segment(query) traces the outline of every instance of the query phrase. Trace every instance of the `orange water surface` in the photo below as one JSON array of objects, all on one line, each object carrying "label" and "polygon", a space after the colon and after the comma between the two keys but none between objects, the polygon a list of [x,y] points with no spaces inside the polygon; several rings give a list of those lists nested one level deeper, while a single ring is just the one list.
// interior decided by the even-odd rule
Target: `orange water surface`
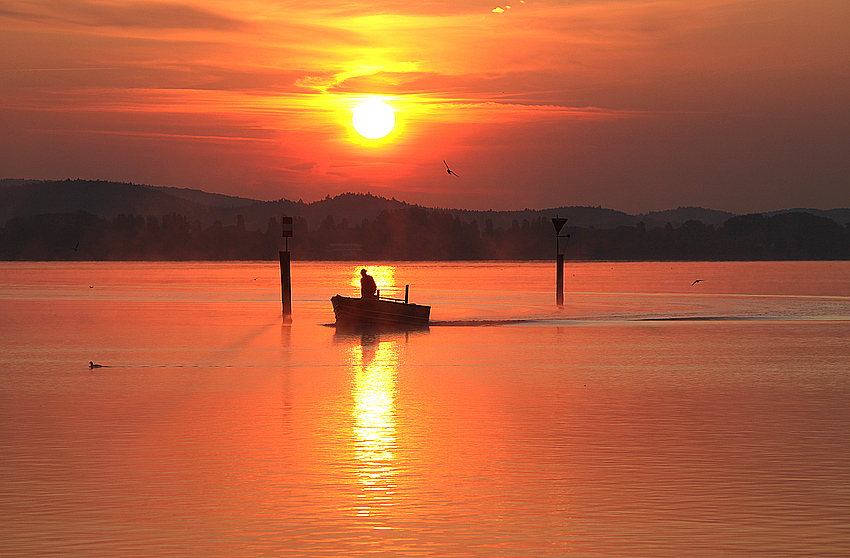
[{"label": "orange water surface", "polygon": [[[5,263],[0,271],[0,556],[591,556],[595,557],[722,556],[850,556],[850,265],[844,262],[726,263],[566,263],[564,307],[555,306],[553,262],[414,263],[292,263],[293,323],[281,320],[280,273],[276,262],[112,263]],[[410,285],[411,302],[432,305],[432,327],[416,332],[336,332],[329,297],[357,294],[359,269],[365,265],[388,297]]]}]

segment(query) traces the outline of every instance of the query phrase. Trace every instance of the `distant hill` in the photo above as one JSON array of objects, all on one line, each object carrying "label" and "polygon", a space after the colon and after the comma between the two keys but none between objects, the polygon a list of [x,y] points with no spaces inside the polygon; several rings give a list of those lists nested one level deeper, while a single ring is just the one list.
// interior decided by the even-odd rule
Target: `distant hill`
[{"label": "distant hill", "polygon": [[[200,220],[205,226],[217,221],[227,224],[236,222],[237,214],[244,217],[246,227],[253,229],[264,228],[270,219],[286,215],[305,219],[309,227],[316,228],[329,216],[338,221],[346,220],[351,226],[359,225],[364,219],[373,219],[382,212],[414,207],[419,207],[401,201],[364,194],[347,193],[310,203],[289,200],[265,201],[209,193],[198,190],[98,181],[73,180],[55,181],[32,181],[16,179],[0,180],[0,225],[14,217],[53,213],[71,213],[83,211],[111,220],[120,214],[160,216],[171,212],[183,215],[190,221]],[[544,210],[500,211],[476,211],[453,209],[421,208],[427,211],[447,213],[467,222],[475,220],[483,227],[488,218],[496,228],[510,228],[513,222],[561,215],[569,218],[570,226],[592,226],[598,228],[612,228],[623,225],[634,225],[639,219],[622,212],[598,207],[562,207]]]},{"label": "distant hill", "polygon": [[222,194],[212,193],[208,193],[201,190],[193,189],[158,186],[148,186],[146,187],[161,191],[176,197],[186,199],[203,205],[219,207],[242,207],[257,203],[257,200],[247,198],[230,196]]},{"label": "distant hill", "polygon": [[830,219],[841,225],[847,225],[850,221],[850,208],[839,208],[827,210],[809,209],[798,208],[793,209],[764,213],[764,215],[771,216],[789,213],[806,213]]},{"label": "distant hill", "polygon": [[345,220],[352,226],[358,225],[365,219],[372,219],[384,211],[391,211],[415,206],[393,199],[388,199],[366,194],[345,193],[332,198],[328,196],[324,200],[308,203],[284,200],[264,202],[258,202],[246,208],[241,208],[239,212],[244,215],[247,223],[261,221],[265,224],[270,217],[278,218],[282,215],[304,218],[310,228],[317,228],[329,215],[337,222]]},{"label": "distant hill", "polygon": [[171,212],[190,214],[198,218],[209,216],[211,210],[208,206],[170,195],[158,190],[134,184],[96,181],[68,180],[59,182],[44,181],[16,182],[7,185],[4,180],[0,189],[0,222],[4,223],[13,217],[43,214],[74,213],[80,210],[105,218],[111,219],[119,214],[162,215]]},{"label": "distant hill", "polygon": [[478,211],[455,209],[430,209],[372,195],[348,193],[310,203],[289,200],[261,201],[194,190],[97,181],[32,181],[0,180],[0,260],[199,260],[276,259],[280,245],[280,216],[292,216],[296,239],[291,248],[295,259],[416,260],[452,261],[469,259],[524,260],[551,258],[555,242],[551,217],[566,218],[570,240],[562,244],[566,258],[577,260],[715,260],[850,259],[850,226],[845,226],[850,210],[803,210],[734,216],[728,213],[693,207],[635,215],[598,207],[561,207],[542,210]]},{"label": "distant hill", "polygon": [[[373,219],[382,212],[417,207],[401,201],[364,194],[346,193],[309,203],[288,200],[264,201],[175,187],[159,187],[115,182],[78,180],[46,181],[19,179],[1,179],[0,184],[0,227],[13,217],[83,211],[107,219],[113,219],[119,215],[161,216],[170,213],[181,214],[190,221],[199,220],[205,227],[219,220],[226,225],[236,223],[238,214],[243,216],[246,227],[253,230],[265,229],[271,218],[278,219],[283,215],[303,218],[309,228],[318,228],[329,216],[338,222],[345,221],[351,226],[357,226],[365,219]],[[631,227],[642,221],[647,229],[664,226],[669,223],[676,228],[689,221],[699,221],[707,225],[721,225],[735,214],[697,207],[686,207],[635,215],[600,207],[562,206],[543,210],[483,211],[455,209],[421,208],[427,211],[446,213],[464,222],[476,221],[482,230],[490,220],[494,228],[510,229],[516,221],[518,225],[541,218],[548,219],[557,215],[568,218],[567,226],[611,229],[624,226]],[[764,214],[769,216],[792,212],[804,212],[831,219],[842,225],[850,223],[850,209],[794,209]]]},{"label": "distant hill", "polygon": [[112,182],[79,180],[47,181],[5,179],[0,181],[0,227],[12,218],[45,214],[73,213],[83,211],[107,219],[113,219],[119,215],[161,216],[172,212],[185,216],[189,221],[200,220],[205,226],[220,220],[224,225],[235,223],[239,214],[244,217],[246,227],[253,229],[265,228],[270,218],[280,219],[281,215],[304,218],[312,229],[330,215],[337,220],[345,219],[352,225],[358,224],[365,218],[371,219],[382,212],[412,206],[406,203],[365,194],[344,194],[307,204],[283,199],[276,201],[263,201],[203,192],[199,190],[151,186]]},{"label": "distant hill", "polygon": [[669,222],[672,226],[677,227],[689,221],[699,221],[707,225],[719,225],[736,215],[732,213],[696,207],[680,207],[674,210],[669,210],[653,212],[638,215],[639,219],[644,222],[647,228],[651,228],[664,226]]}]

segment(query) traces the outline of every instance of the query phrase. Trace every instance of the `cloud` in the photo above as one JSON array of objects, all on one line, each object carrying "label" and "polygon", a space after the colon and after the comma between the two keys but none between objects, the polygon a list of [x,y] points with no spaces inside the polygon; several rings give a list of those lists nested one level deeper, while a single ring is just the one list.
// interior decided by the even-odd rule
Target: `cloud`
[{"label": "cloud", "polygon": [[247,28],[247,22],[239,19],[226,16],[200,6],[184,3],[136,2],[117,4],[110,4],[81,1],[68,0],[61,2],[25,5],[20,10],[0,10],[0,16],[25,21],[38,21],[69,24],[90,27],[140,28],[151,29],[202,29],[220,31],[232,31]]},{"label": "cloud", "polygon": [[[502,14],[509,10],[511,10],[511,6],[507,4],[504,8],[500,7],[497,7],[492,10],[491,9],[492,13]],[[520,0],[520,3],[525,4],[524,0]]]}]

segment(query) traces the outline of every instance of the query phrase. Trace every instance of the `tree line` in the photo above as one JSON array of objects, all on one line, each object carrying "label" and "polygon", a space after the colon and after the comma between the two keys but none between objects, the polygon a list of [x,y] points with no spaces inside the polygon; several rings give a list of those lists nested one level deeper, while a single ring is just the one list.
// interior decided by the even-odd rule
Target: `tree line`
[{"label": "tree line", "polygon": [[[173,212],[158,217],[121,214],[110,220],[80,210],[75,213],[51,214],[11,218],[0,231],[0,260],[58,260],[274,260],[283,246],[280,221],[271,217],[264,230],[248,230],[243,217],[238,215],[235,224],[224,225],[220,220],[208,226]],[[404,260],[530,260],[555,259],[555,231],[549,218],[514,220],[509,227],[496,227],[491,219],[466,221],[445,212],[409,207],[385,212],[355,224],[329,215],[316,227],[308,227],[306,219],[295,217],[289,247],[294,260],[352,260],[361,261]],[[801,211],[770,216],[755,214],[734,217],[717,226],[691,220],[681,225],[647,228],[644,223],[607,229],[565,226],[559,243],[566,259],[587,260],[850,260],[850,226]]]}]

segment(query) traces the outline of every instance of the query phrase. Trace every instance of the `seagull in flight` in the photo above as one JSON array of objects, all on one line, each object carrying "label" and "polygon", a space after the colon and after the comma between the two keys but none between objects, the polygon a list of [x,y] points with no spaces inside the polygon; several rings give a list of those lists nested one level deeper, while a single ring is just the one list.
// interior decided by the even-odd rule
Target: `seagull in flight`
[{"label": "seagull in flight", "polygon": [[444,164],[446,167],[446,172],[450,175],[459,176],[453,171],[452,171],[448,165],[445,160],[443,160]]},{"label": "seagull in flight", "polygon": [[698,283],[704,280],[698,279],[694,281],[691,286],[693,286]]}]

